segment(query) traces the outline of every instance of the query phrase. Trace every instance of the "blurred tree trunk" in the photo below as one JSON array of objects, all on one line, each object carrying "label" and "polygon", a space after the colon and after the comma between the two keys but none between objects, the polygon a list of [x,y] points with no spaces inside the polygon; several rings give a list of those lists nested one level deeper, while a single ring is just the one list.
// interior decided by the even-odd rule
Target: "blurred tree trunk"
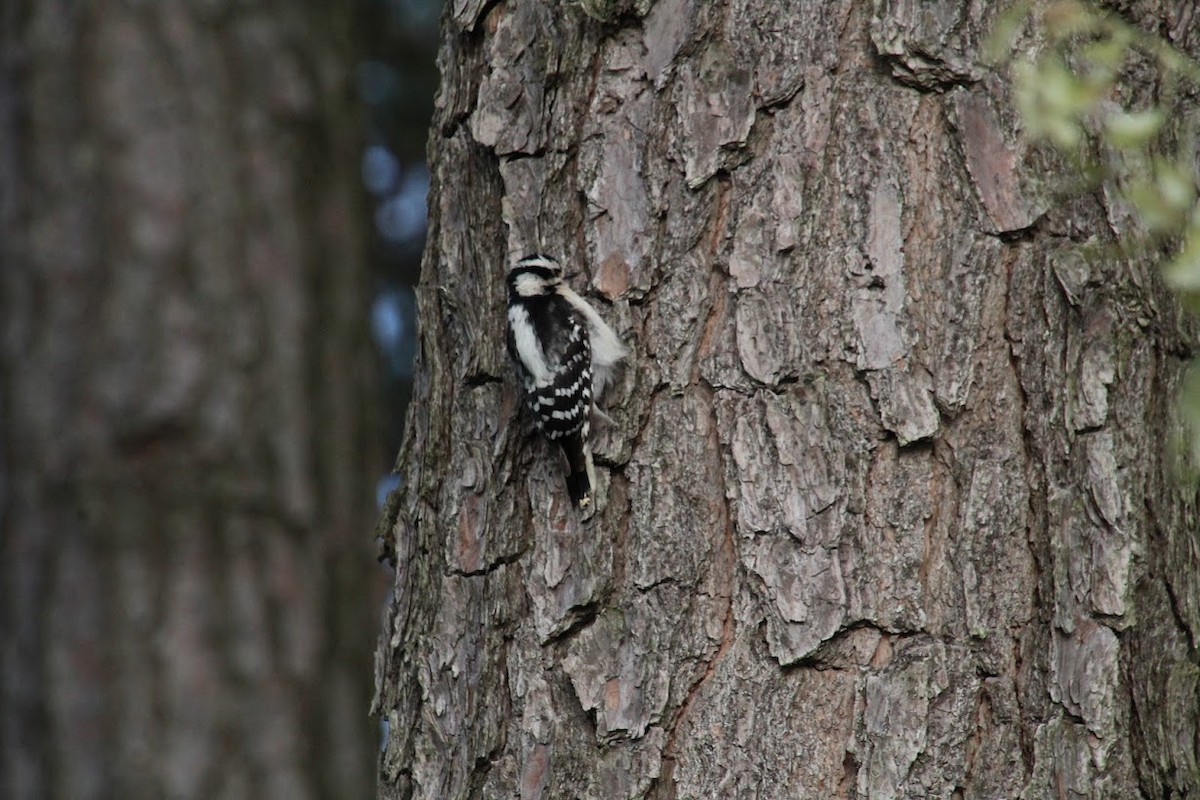
[{"label": "blurred tree trunk", "polygon": [[4,633],[0,733],[0,794],[7,798],[295,798],[364,796],[371,791],[374,733],[366,717],[372,620],[366,578],[373,443],[364,415],[372,396],[364,317],[364,270],[356,168],[359,142],[348,77],[354,54],[349,12],[319,4],[0,2],[0,254],[3,360],[0,569]]},{"label": "blurred tree trunk", "polygon": [[[1049,167],[1018,138],[1005,83],[973,56],[995,19],[987,4],[643,0],[587,4],[607,25],[564,3],[449,4],[434,136],[430,242],[421,285],[421,358],[401,466],[407,484],[388,511],[398,570],[390,617],[379,647],[376,707],[391,732],[381,760],[381,798],[424,798],[1178,798],[1199,793],[1200,578],[1194,489],[1180,482],[1172,398],[1197,338],[1150,265],[1094,258],[1079,242],[1111,242],[1106,195],[1047,200],[1032,184]],[[601,437],[599,512],[585,524],[567,507],[560,463],[521,419],[503,347],[503,275],[511,255],[539,250],[567,259],[634,350]],[[1193,38],[1199,34],[1163,11],[1162,23]]]}]

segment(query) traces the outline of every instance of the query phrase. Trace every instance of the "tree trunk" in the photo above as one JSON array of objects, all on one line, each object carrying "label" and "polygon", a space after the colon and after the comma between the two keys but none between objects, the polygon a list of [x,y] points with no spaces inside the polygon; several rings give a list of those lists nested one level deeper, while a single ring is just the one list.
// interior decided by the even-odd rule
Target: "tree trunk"
[{"label": "tree trunk", "polygon": [[[381,798],[1176,798],[1200,793],[1200,576],[1194,488],[1183,483],[1172,403],[1196,336],[1148,263],[1117,263],[1097,255],[1111,238],[1105,195],[1051,200],[1034,185],[1048,165],[1019,138],[1005,82],[975,56],[998,11],[955,2],[793,3],[671,0],[587,3],[597,22],[572,4],[452,2],[446,15],[434,136],[430,240],[420,289],[421,357],[401,465],[406,485],[390,507],[397,587],[379,649],[376,706],[391,732],[381,759]],[[523,421],[503,345],[503,275],[511,256],[537,250],[564,258],[633,351],[599,437],[599,513],[583,523],[568,506],[558,457]]]},{"label": "tree trunk", "polygon": [[0,585],[4,632],[0,733],[0,795],[6,798],[294,798],[363,796],[370,791],[374,731],[366,719],[372,610],[365,586],[374,448],[363,413],[371,396],[356,163],[358,144],[347,78],[352,55],[349,14],[314,4],[131,4],[0,1],[0,152],[3,426],[0,430]]}]

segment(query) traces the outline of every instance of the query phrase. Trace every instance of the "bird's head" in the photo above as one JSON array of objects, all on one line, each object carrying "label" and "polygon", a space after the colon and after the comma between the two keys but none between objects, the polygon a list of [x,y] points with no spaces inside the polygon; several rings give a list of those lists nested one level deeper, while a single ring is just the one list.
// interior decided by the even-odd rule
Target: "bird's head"
[{"label": "bird's head", "polygon": [[523,258],[513,264],[509,271],[507,280],[510,293],[523,297],[532,297],[551,294],[562,281],[563,273],[561,265],[556,261],[544,255],[531,255]]}]

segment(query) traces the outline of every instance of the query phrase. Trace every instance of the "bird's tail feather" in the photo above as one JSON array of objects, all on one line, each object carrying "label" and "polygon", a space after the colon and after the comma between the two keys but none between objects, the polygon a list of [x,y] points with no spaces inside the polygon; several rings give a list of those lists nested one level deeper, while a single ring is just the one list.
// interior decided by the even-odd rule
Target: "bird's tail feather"
[{"label": "bird's tail feather", "polygon": [[567,488],[572,501],[578,507],[583,509],[591,505],[595,482],[595,474],[591,449],[581,432],[562,439],[562,445],[568,461]]}]

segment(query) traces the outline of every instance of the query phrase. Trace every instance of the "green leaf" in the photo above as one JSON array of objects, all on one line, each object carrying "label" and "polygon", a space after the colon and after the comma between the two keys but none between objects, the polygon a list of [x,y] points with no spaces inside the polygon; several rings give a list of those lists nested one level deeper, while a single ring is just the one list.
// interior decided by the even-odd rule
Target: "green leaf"
[{"label": "green leaf", "polygon": [[1075,0],[1060,0],[1049,5],[1041,16],[1046,32],[1052,37],[1058,39],[1066,39],[1073,35],[1091,32],[1099,26],[1100,17],[1084,4]]},{"label": "green leaf", "polygon": [[1060,148],[1064,150],[1073,150],[1077,148],[1082,140],[1082,133],[1078,125],[1073,121],[1065,116],[1055,116],[1044,120],[1044,129],[1047,136]]},{"label": "green leaf", "polygon": [[1166,115],[1160,108],[1137,112],[1119,112],[1109,115],[1105,121],[1106,136],[1109,143],[1119,148],[1128,149],[1143,147],[1160,130]]},{"label": "green leaf", "polygon": [[1082,46],[1079,51],[1080,57],[1089,68],[1093,80],[1107,85],[1112,83],[1124,62],[1128,49],[1128,43],[1124,37],[1111,36]]},{"label": "green leaf", "polygon": [[1194,360],[1185,374],[1179,397],[1179,402],[1178,406],[1193,463],[1200,463],[1200,366]]},{"label": "green leaf", "polygon": [[1122,193],[1136,210],[1140,222],[1151,232],[1160,232],[1176,230],[1183,221],[1183,212],[1169,204],[1164,197],[1160,189],[1156,178],[1143,177],[1130,180],[1128,188]]},{"label": "green leaf", "polygon": [[1196,190],[1195,182],[1189,170],[1178,164],[1162,160],[1156,163],[1155,170],[1155,184],[1165,204],[1181,215],[1190,209],[1195,198]]},{"label": "green leaf", "polygon": [[1033,138],[1039,138],[1043,135],[1042,116],[1039,109],[1037,68],[1029,59],[1020,58],[1012,66],[1015,100],[1021,117],[1024,122],[1028,134]]},{"label": "green leaf", "polygon": [[1182,54],[1169,46],[1163,46],[1156,52],[1165,72],[1196,76],[1195,64]]},{"label": "green leaf", "polygon": [[1078,147],[1083,137],[1080,121],[1095,105],[1099,96],[1096,88],[1078,79],[1070,69],[1056,55],[1045,55],[1036,64],[1022,59],[1013,65],[1017,103],[1028,133],[1033,138],[1047,137],[1062,149],[1072,150]]},{"label": "green leaf", "polygon": [[1164,277],[1168,285],[1175,290],[1183,292],[1200,292],[1200,224],[1194,223],[1189,227],[1180,253],[1168,263],[1164,269]]},{"label": "green leaf", "polygon": [[985,62],[992,65],[1000,64],[1009,58],[1016,36],[1028,18],[1031,4],[1029,0],[1024,0],[1016,3],[1001,14],[984,44],[982,49]]},{"label": "green leaf", "polygon": [[1048,108],[1063,114],[1074,113],[1090,105],[1093,92],[1081,81],[1057,58],[1047,58],[1039,65],[1038,90],[1041,100]]}]

